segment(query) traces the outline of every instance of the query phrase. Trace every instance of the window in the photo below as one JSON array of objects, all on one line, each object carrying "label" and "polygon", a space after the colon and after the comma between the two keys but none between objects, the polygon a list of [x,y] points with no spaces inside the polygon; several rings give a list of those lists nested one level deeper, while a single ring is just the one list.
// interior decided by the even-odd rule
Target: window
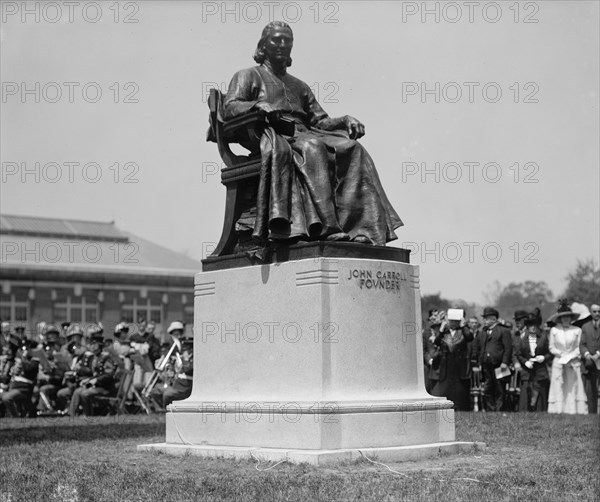
[{"label": "window", "polygon": [[75,297],[67,296],[65,303],[56,303],[54,307],[54,321],[59,322],[68,321],[82,323],[94,323],[98,322],[99,312],[99,307],[97,302],[92,302],[83,297]]},{"label": "window", "polygon": [[28,307],[28,301],[17,302],[14,294],[12,294],[5,300],[0,301],[0,318],[4,321],[8,321],[12,323],[19,322],[26,322],[29,316]]},{"label": "window", "polygon": [[185,308],[184,306],[184,312],[183,321],[186,325],[192,326],[194,321],[194,307],[192,306],[186,306]]},{"label": "window", "polygon": [[140,317],[158,324],[162,324],[162,312],[163,310],[161,302],[152,303],[151,298],[143,299],[133,298],[132,303],[123,305],[122,308],[122,320],[129,323],[137,323]]}]

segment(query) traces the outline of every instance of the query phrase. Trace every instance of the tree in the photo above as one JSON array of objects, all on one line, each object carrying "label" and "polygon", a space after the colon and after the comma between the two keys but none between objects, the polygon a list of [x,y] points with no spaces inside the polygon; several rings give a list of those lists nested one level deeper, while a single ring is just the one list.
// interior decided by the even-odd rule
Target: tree
[{"label": "tree", "polygon": [[582,303],[589,307],[592,304],[600,304],[600,269],[596,264],[593,259],[588,259],[583,261],[578,260],[574,271],[569,273],[566,278],[567,282],[567,286],[563,296],[571,302],[573,301]]},{"label": "tree", "polygon": [[515,310],[524,310],[530,312],[536,307],[541,308],[543,319],[557,311],[553,302],[553,294],[549,287],[545,281],[526,281],[519,283],[512,282],[502,288],[498,283],[491,288],[494,293],[489,295],[490,304],[494,306],[505,320],[512,320]]}]

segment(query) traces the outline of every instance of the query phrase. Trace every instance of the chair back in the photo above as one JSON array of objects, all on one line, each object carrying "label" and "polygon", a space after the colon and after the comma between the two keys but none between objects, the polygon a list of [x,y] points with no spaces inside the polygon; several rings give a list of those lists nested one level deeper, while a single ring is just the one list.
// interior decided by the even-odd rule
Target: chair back
[{"label": "chair back", "polygon": [[132,370],[124,370],[122,374],[117,391],[116,398],[118,410],[122,409],[130,389],[133,383],[134,371]]}]

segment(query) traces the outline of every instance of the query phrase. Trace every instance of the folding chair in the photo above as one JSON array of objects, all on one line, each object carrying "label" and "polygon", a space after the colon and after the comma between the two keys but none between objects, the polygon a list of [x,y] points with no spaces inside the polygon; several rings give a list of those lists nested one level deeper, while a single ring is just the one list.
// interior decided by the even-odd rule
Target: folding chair
[{"label": "folding chair", "polygon": [[123,370],[117,391],[116,396],[112,397],[108,396],[98,396],[94,397],[94,401],[102,405],[108,409],[109,413],[120,414],[120,413],[129,414],[125,406],[127,396],[133,383],[133,370]]}]

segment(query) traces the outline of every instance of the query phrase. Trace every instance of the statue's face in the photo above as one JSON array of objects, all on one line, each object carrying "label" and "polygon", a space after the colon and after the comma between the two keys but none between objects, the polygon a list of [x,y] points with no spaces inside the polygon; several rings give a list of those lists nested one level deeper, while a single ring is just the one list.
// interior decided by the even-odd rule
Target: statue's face
[{"label": "statue's face", "polygon": [[290,56],[293,45],[293,38],[291,30],[287,28],[277,27],[270,34],[266,39],[264,44],[264,48],[267,59],[273,63],[278,63],[282,64],[287,62]]}]

